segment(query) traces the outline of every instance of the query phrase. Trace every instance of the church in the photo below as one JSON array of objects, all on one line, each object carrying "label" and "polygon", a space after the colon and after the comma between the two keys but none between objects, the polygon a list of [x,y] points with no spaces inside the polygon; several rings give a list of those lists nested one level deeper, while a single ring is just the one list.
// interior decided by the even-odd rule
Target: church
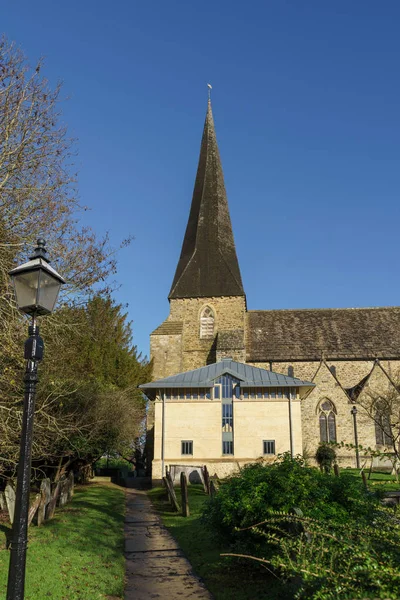
[{"label": "church", "polygon": [[[287,451],[313,459],[320,440],[355,443],[355,419],[359,443],[366,447],[383,450],[389,442],[386,429],[363,410],[363,396],[395,385],[400,370],[400,307],[330,309],[248,310],[235,246],[210,100],[208,104],[192,201],[181,252],[169,294],[170,312],[166,319],[150,336],[150,353],[153,364],[153,381],[141,387],[150,400],[147,427],[147,458],[152,467],[152,480],[160,480],[166,468],[176,465],[207,465],[211,473],[224,476],[257,459],[271,460],[276,454]],[[338,451],[340,464],[355,465],[354,451],[342,449]]]}]

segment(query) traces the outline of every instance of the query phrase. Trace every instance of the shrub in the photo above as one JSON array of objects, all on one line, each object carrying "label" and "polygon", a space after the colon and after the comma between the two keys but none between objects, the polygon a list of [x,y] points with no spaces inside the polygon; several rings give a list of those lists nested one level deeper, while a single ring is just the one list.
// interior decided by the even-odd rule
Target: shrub
[{"label": "shrub", "polygon": [[300,508],[306,517],[318,518],[344,524],[351,518],[355,518],[361,523],[367,523],[373,518],[378,502],[377,497],[367,492],[361,482],[344,472],[340,478],[330,476],[306,465],[301,457],[291,458],[289,454],[283,454],[273,465],[255,464],[249,465],[242,469],[241,473],[230,477],[223,481],[217,495],[207,503],[203,517],[215,530],[230,537],[236,537],[235,529],[241,529],[263,521],[273,512],[280,511],[287,512],[295,507]]}]

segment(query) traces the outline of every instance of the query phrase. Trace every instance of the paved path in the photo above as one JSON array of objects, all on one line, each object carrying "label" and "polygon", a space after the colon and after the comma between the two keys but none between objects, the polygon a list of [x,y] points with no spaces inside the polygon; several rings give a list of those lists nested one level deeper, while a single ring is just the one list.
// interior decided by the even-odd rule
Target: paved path
[{"label": "paved path", "polygon": [[190,565],[175,541],[163,526],[144,490],[127,489],[127,500],[125,526],[125,541],[126,573],[127,581],[125,595],[125,600],[142,600],[155,599],[172,600],[184,598],[204,600],[212,600],[212,596],[193,573]]}]

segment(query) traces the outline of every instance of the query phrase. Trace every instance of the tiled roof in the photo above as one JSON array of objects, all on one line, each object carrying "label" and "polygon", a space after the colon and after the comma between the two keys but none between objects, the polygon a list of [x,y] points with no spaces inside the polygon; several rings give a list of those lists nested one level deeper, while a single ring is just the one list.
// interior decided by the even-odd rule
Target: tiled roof
[{"label": "tiled roof", "polygon": [[236,253],[221,164],[210,102],[209,102],[201,145],[198,167],[189,217],[179,260],[169,296],[169,298],[183,298],[225,296],[244,296],[244,292]]},{"label": "tiled roof", "polygon": [[156,381],[138,386],[144,390],[168,388],[201,388],[213,386],[215,379],[226,373],[230,374],[241,381],[240,387],[315,387],[312,382],[304,381],[299,379],[234,361],[230,359],[224,359],[220,361],[197,369],[171,376]]},{"label": "tiled roof", "polygon": [[318,360],[323,356],[329,360],[342,359],[400,359],[400,307],[385,307],[380,308],[313,309],[289,310],[249,311],[247,315],[247,324],[246,361],[253,362],[282,361],[282,362]]},{"label": "tiled roof", "polygon": [[174,335],[181,334],[183,329],[183,322],[179,321],[166,320],[150,334],[153,335]]}]

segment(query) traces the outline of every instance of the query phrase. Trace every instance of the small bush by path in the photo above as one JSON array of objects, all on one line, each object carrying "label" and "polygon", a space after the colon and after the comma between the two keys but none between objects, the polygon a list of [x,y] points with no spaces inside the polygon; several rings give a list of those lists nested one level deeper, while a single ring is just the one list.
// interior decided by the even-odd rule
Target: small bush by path
[{"label": "small bush by path", "polygon": [[[55,600],[76,600],[119,599],[123,598],[125,563],[123,551],[124,547],[124,530],[125,494],[118,486],[92,483],[86,486],[77,487],[72,502],[62,509],[57,509],[55,518],[39,528],[32,526],[29,530],[29,539],[25,599],[30,600],[41,600],[47,598]],[[8,571],[9,551],[5,549],[5,535],[0,541],[0,597],[5,597]],[[0,533],[5,531],[5,526],[0,526]]]}]

